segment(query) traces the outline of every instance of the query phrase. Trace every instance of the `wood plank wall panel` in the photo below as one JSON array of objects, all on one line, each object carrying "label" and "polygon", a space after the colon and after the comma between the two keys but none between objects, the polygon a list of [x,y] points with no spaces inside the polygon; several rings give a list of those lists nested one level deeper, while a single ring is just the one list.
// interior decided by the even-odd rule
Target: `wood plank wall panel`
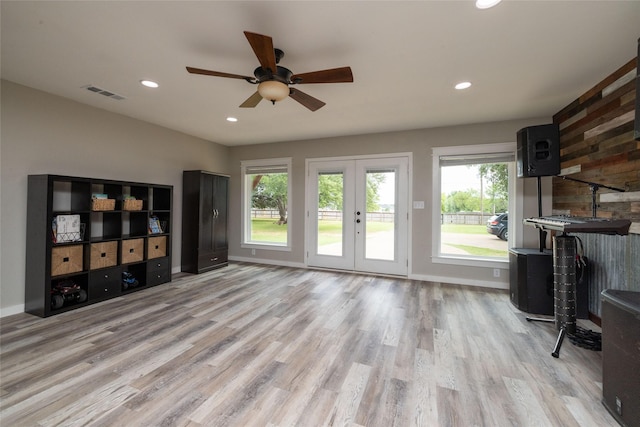
[{"label": "wood plank wall panel", "polygon": [[[634,58],[556,114],[552,119],[560,127],[560,146],[561,170],[569,177],[623,189],[632,193],[640,192],[640,142],[634,139],[636,57]],[[588,185],[555,177],[553,181],[553,210],[557,213],[569,213],[576,216],[591,216],[592,212],[591,191]],[[598,216],[608,218],[627,218],[640,223],[640,197],[616,202],[600,202],[600,195],[614,192],[601,187],[598,192]]]},{"label": "wood plank wall panel", "polygon": [[[584,254],[590,262],[589,277],[589,312],[599,318],[601,314],[601,291],[608,288],[640,291],[640,233],[640,197],[640,141],[634,140],[634,130],[637,64],[635,57],[553,116],[553,121],[560,127],[560,151],[562,175],[626,190],[624,194],[600,187],[597,193],[597,216],[607,218],[625,218],[633,220],[632,233],[628,236],[610,236],[595,234],[576,234],[584,244]],[[553,177],[553,214],[568,214],[588,217],[592,216],[592,194],[589,185]]]}]

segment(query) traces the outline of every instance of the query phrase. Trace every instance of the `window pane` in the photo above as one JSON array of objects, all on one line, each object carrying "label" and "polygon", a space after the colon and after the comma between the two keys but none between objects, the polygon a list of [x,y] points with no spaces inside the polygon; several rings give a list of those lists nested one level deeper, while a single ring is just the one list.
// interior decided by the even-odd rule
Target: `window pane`
[{"label": "window pane", "polygon": [[343,213],[344,193],[344,176],[343,172],[334,172],[328,173],[324,172],[318,174],[318,208],[317,253],[320,255],[328,255],[341,257],[343,253],[343,225],[344,217]]},{"label": "window pane", "polygon": [[441,240],[440,253],[444,255],[454,255],[508,259],[508,232],[507,223],[509,168],[509,163],[486,163],[486,159],[470,159],[467,164],[456,164],[449,166],[441,166]]},{"label": "window pane", "polygon": [[366,259],[395,260],[395,208],[396,170],[383,170],[371,169],[366,171],[366,215],[363,219],[365,223],[365,255]]},{"label": "window pane", "polygon": [[251,215],[249,238],[249,243],[256,243],[287,244],[287,209],[288,173],[269,173],[251,174],[246,174],[248,188],[251,190],[248,195],[250,197]]}]

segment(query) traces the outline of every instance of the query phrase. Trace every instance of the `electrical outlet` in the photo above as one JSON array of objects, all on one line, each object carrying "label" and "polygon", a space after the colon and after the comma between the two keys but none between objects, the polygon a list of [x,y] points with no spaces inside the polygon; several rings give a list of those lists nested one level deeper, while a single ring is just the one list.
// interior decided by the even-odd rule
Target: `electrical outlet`
[{"label": "electrical outlet", "polygon": [[494,268],[493,271],[493,277],[497,278],[500,277],[500,269],[496,268]]},{"label": "electrical outlet", "polygon": [[251,255],[256,255],[256,250],[254,249],[251,250]]},{"label": "electrical outlet", "polygon": [[620,398],[616,396],[615,398],[616,406],[616,411],[618,414],[618,415],[622,416],[622,402]]}]

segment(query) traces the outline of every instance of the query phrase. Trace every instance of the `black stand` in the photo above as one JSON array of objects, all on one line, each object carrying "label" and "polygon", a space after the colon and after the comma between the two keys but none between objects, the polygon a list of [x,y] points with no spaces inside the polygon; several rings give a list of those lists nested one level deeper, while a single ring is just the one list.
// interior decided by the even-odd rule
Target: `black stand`
[{"label": "black stand", "polygon": [[[559,332],[552,354],[553,357],[558,358],[565,335],[569,334],[571,340],[578,345],[599,351],[601,347],[601,338],[590,331],[586,332],[582,329],[578,330],[576,323],[576,290],[577,286],[575,261],[577,253],[576,238],[564,234],[553,238],[554,297],[554,319],[526,317],[526,321],[555,322]],[[597,191],[601,188],[606,188],[614,191],[623,192],[626,190],[564,176],[563,179],[588,184],[591,190],[592,198],[592,217],[597,218]],[[538,175],[538,215],[542,218],[541,195],[541,177]],[[540,253],[544,250],[546,238],[546,231],[539,227],[540,239]],[[586,341],[587,345],[583,345]]]},{"label": "black stand", "polygon": [[[542,217],[542,212],[541,189],[541,178],[539,175],[537,178],[537,183],[538,213],[538,217]],[[543,253],[546,246],[546,232],[543,228],[539,228],[539,251]]]},{"label": "black stand", "polygon": [[553,357],[558,358],[562,344],[566,334],[575,335],[576,331],[576,271],[575,260],[577,251],[575,237],[564,234],[553,238],[553,244],[554,290],[554,319],[525,317],[527,321],[555,322],[559,332],[554,348],[551,354]]},{"label": "black stand", "polygon": [[592,217],[595,218],[597,217],[597,193],[600,188],[604,188],[619,192],[625,192],[624,189],[617,188],[605,185],[592,182],[585,181],[578,179],[565,176],[562,176],[563,179],[586,184],[590,187],[592,198]]}]

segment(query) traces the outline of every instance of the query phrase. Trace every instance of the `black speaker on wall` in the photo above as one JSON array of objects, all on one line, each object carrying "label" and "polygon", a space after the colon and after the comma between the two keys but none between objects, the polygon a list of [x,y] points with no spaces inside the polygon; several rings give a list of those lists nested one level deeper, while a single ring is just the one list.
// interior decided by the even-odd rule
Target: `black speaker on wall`
[{"label": "black speaker on wall", "polygon": [[522,129],[517,132],[517,151],[516,155],[517,165],[517,177],[526,177],[553,176],[560,174],[559,128],[557,124],[548,124],[546,125],[531,126]]}]

